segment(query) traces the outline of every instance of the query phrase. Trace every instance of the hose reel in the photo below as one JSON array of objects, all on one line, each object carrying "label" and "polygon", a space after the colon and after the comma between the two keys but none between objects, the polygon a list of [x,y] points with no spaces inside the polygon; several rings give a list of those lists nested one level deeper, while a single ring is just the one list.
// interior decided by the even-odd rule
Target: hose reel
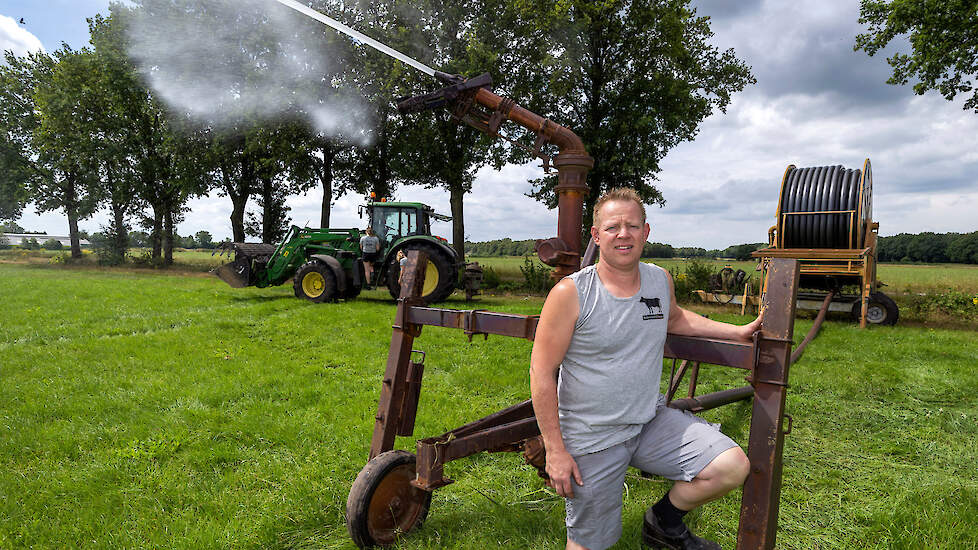
[{"label": "hose reel", "polygon": [[788,166],[783,177],[777,217],[778,248],[809,249],[854,249],[866,247],[872,219],[872,177],[869,159],[866,159],[862,169],[848,169],[840,165],[798,168],[793,165]]},{"label": "hose reel", "polygon": [[[794,258],[800,262],[800,288],[816,292],[799,292],[799,308],[807,309],[821,301],[833,311],[851,311],[863,327],[867,324],[892,325],[898,320],[898,309],[894,301],[877,289],[876,266],[878,224],[872,220],[872,172],[870,162],[867,158],[860,169],[849,169],[839,165],[820,166],[801,168],[789,164],[782,179],[775,225],[769,229],[769,248],[753,252],[752,256],[760,258]],[[843,294],[847,287],[856,291]]]}]

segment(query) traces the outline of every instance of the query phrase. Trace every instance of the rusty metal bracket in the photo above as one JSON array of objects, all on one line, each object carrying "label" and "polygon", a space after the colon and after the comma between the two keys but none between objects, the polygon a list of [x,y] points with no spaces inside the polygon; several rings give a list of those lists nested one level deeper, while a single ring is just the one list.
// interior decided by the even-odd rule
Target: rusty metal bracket
[{"label": "rusty metal bracket", "polygon": [[769,384],[779,386],[786,388],[791,386],[787,383],[775,380],[763,379],[754,379],[752,375],[745,376],[746,381],[753,386],[755,386],[758,384]]},{"label": "rusty metal bracket", "polygon": [[424,305],[424,301],[419,297],[413,297],[401,298],[398,299],[398,315],[395,316],[395,321],[391,328],[403,331],[407,335],[413,338],[417,338],[421,333],[423,325],[407,322],[402,313],[411,309],[410,308]]},{"label": "rusty metal bracket", "polygon": [[504,120],[508,119],[510,113],[515,104],[513,100],[509,98],[503,98],[499,105],[492,113],[487,124],[487,132],[491,135],[495,137],[499,136],[499,128]]},{"label": "rusty metal bracket", "polygon": [[477,329],[478,319],[476,312],[488,311],[484,309],[475,309],[471,310],[467,310],[463,311],[463,327],[462,325],[463,332],[467,337],[469,342],[471,342],[474,335],[479,334],[483,335],[486,341],[488,338],[488,333]]},{"label": "rusty metal bracket", "polygon": [[793,424],[793,419],[791,415],[789,414],[785,414],[784,417],[787,421],[787,427],[783,432],[784,435],[788,435],[791,433]]},{"label": "rusty metal bracket", "polygon": [[542,159],[544,171],[547,173],[551,173],[551,156],[542,153],[542,148],[545,144],[549,143],[549,139],[547,135],[547,129],[551,122],[547,119],[543,119],[540,129],[536,133],[536,138],[530,152],[533,156]]}]

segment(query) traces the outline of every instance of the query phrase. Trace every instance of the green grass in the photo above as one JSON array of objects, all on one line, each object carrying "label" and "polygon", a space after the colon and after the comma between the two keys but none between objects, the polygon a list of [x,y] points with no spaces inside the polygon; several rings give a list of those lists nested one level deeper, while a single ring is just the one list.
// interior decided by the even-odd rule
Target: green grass
[{"label": "green grass", "polygon": [[[43,266],[0,264],[0,376],[0,548],[352,548],[343,520],[347,491],[366,459],[394,311],[385,290],[367,291],[355,302],[317,305],[292,298],[291,287],[234,290],[214,278],[145,271],[68,270]],[[784,549],[972,549],[978,547],[978,421],[978,340],[973,332],[897,326],[861,330],[848,323],[828,322],[792,372],[787,406],[795,425],[786,442],[778,547]],[[445,474],[458,481],[435,492],[429,521],[399,545],[403,548],[563,548],[563,504],[515,454],[482,454],[448,464]],[[526,398],[529,342],[496,337],[468,344],[461,332],[428,327],[414,345],[428,354],[415,437],[432,436]],[[642,511],[668,488],[666,481],[628,476],[623,539],[615,548],[638,549]],[[735,545],[739,491],[692,514],[693,529],[731,549]],[[471,305],[454,298],[446,306],[537,314],[542,298],[490,297]],[[742,402],[706,414],[745,447],[750,407]],[[700,392],[743,384],[743,372],[704,366]],[[735,322],[748,320],[716,309],[713,318]],[[807,331],[811,321],[797,321],[796,340]],[[414,438],[398,438],[397,448],[412,449]]]}]

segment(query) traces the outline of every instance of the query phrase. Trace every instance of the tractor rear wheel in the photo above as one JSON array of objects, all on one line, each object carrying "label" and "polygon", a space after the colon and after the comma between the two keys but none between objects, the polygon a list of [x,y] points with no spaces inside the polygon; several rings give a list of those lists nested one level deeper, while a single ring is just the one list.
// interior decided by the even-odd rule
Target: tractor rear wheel
[{"label": "tractor rear wheel", "polygon": [[356,478],[349,493],[346,510],[346,524],[352,539],[358,547],[365,548],[377,545],[388,546],[394,543],[398,537],[421,525],[429,510],[432,493],[416,488],[410,482],[416,477],[416,457],[404,450],[394,450],[380,454],[366,464]]},{"label": "tractor rear wheel", "polygon": [[328,266],[318,260],[312,260],[301,266],[294,276],[294,291],[296,296],[318,303],[326,301],[335,301],[337,297],[337,282],[334,274]]},{"label": "tractor rear wheel", "polygon": [[[428,257],[422,294],[422,298],[426,303],[443,302],[455,289],[457,276],[454,263],[447,253],[434,245],[426,242],[415,242],[405,246],[402,250],[407,253],[411,250],[420,250],[425,252]],[[396,301],[400,296],[400,285],[397,279],[401,269],[395,258],[388,267],[387,287],[391,295]]]}]

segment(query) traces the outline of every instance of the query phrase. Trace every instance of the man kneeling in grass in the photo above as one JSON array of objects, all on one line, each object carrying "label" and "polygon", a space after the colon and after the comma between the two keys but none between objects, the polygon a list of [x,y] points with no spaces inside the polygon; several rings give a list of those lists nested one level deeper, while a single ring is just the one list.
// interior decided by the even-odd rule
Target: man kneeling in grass
[{"label": "man kneeling in grass", "polygon": [[748,341],[760,327],[761,317],[744,327],[713,321],[677,306],[670,272],[639,260],[650,230],[641,201],[634,189],[615,189],[602,196],[595,205],[591,234],[600,251],[600,262],[562,279],[549,293],[540,317],[531,358],[530,381],[533,406],[546,448],[546,470],[556,491],[566,499],[567,549],[607,549],[620,538],[624,475],[629,465],[676,481],[670,491],[644,513],[643,541],[652,547],[677,550],[720,549],[719,544],[693,535],[683,522],[683,516],[692,509],[720,497],[744,483],[750,465],[741,447],[708,423],[686,411],[669,408],[659,390],[666,333]]}]

